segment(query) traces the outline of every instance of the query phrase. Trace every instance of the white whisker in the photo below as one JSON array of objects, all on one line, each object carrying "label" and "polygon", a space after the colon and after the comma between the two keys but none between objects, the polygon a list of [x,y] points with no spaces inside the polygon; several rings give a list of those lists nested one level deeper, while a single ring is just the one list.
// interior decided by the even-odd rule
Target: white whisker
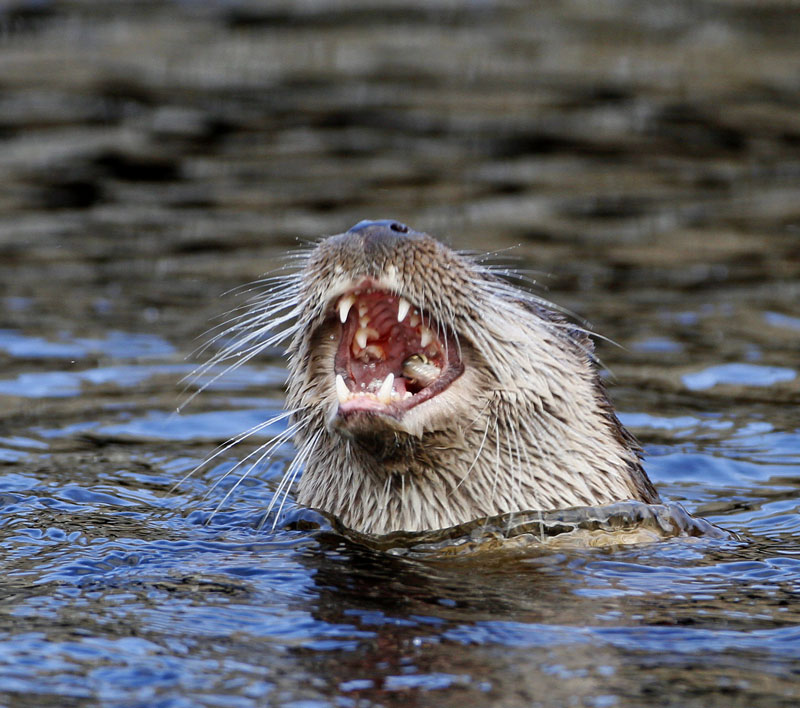
[{"label": "white whisker", "polygon": [[[266,511],[264,517],[264,521],[268,517],[274,506],[276,499],[281,498],[272,526],[272,530],[275,529],[279,520],[290,490],[302,466],[314,450],[319,439],[324,434],[324,430],[318,430],[315,435],[306,442],[303,447],[298,453],[287,470]],[[263,526],[263,519],[259,527]]]},{"label": "white whisker", "polygon": [[284,443],[289,439],[289,435],[285,435],[274,440],[269,444],[258,448],[240,461],[213,484],[205,496],[207,497],[231,474],[239,467],[243,465],[250,458],[258,454],[257,459],[248,468],[236,481],[226,493],[217,505],[208,520],[209,523],[213,517],[225,504],[231,496],[250,474],[255,469],[279,446]]},{"label": "white whisker", "polygon": [[[200,463],[173,485],[169,492],[172,493],[182,484],[191,477],[198,471],[222,454],[247,438],[257,433],[273,424],[294,414],[296,411],[284,411],[284,412],[258,424],[232,438],[220,445]],[[286,431],[282,431],[279,435],[283,435]]]},{"label": "white whisker", "polygon": [[[228,468],[207,491],[209,495],[234,474],[212,517],[248,478],[265,465],[281,446],[293,440],[295,453],[276,485],[259,529],[271,515],[275,530],[290,500],[337,515],[348,526],[367,532],[437,528],[506,512],[511,525],[514,512],[626,498],[639,489],[643,499],[656,498],[623,429],[614,416],[597,375],[593,334],[588,323],[525,286],[541,289],[523,270],[488,261],[502,252],[471,257],[455,253],[424,234],[396,235],[407,231],[391,222],[365,222],[348,232],[313,242],[289,257],[278,271],[229,292],[248,301],[227,312],[207,333],[198,351],[209,358],[183,380],[195,388],[184,405],[223,377],[280,348],[287,359],[286,411],[228,440],[182,480],[276,422],[289,419],[282,431]],[[413,357],[421,358],[437,373],[429,379],[402,374]],[[381,300],[386,290],[402,302]]]},{"label": "white whisker", "polygon": [[[264,453],[242,476],[242,478],[246,477],[252,470],[252,469],[276,449],[290,440],[301,424],[296,422],[270,441],[261,445],[237,462],[232,468],[228,470],[217,480],[211,486],[204,496],[206,498],[218,487],[221,482],[245,464],[248,460],[257,455]],[[222,502],[226,501],[228,494]]]}]

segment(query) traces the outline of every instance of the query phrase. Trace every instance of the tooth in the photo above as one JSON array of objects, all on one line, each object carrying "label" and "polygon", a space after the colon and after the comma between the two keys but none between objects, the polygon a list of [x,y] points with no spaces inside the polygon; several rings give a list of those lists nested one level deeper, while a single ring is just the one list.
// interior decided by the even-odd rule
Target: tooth
[{"label": "tooth", "polygon": [[421,327],[420,330],[421,341],[420,344],[423,349],[429,345],[434,339],[433,333],[426,327]]},{"label": "tooth", "polygon": [[373,344],[369,344],[365,349],[366,354],[370,355],[373,359],[382,360],[386,358],[385,352],[383,348],[377,345]]},{"label": "tooth", "polygon": [[405,299],[401,297],[399,300],[398,305],[397,321],[402,322],[405,318],[409,311],[411,306],[410,302]]},{"label": "tooth", "polygon": [[344,381],[344,380],[341,374],[336,374],[335,381],[337,396],[340,404],[348,401],[350,397],[350,392]]},{"label": "tooth", "polygon": [[380,402],[385,405],[390,405],[392,398],[392,393],[394,378],[394,374],[389,373],[383,382],[377,393],[377,397]]},{"label": "tooth", "polygon": [[342,323],[346,322],[350,309],[355,302],[355,297],[351,294],[341,298],[338,304],[339,316]]},{"label": "tooth", "polygon": [[355,339],[360,349],[366,348],[368,339],[368,330],[361,328],[356,331]]}]

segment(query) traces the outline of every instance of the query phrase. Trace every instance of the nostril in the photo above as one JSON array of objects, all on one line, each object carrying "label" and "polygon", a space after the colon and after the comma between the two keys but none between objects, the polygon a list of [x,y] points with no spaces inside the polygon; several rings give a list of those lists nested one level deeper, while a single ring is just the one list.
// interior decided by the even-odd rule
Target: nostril
[{"label": "nostril", "polygon": [[408,233],[408,226],[398,222],[394,222],[390,224],[390,229],[396,232],[403,233]]}]

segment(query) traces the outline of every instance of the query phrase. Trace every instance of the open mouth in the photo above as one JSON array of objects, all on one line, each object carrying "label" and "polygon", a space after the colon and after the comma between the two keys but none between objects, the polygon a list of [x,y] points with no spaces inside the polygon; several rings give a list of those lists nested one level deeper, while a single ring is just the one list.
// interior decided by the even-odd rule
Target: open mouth
[{"label": "open mouth", "polygon": [[334,362],[334,370],[340,417],[346,417],[361,412],[373,412],[400,418],[405,412],[443,392],[464,370],[457,343],[452,334],[403,297],[365,283],[343,295],[336,301],[336,310],[342,326],[342,334]]}]

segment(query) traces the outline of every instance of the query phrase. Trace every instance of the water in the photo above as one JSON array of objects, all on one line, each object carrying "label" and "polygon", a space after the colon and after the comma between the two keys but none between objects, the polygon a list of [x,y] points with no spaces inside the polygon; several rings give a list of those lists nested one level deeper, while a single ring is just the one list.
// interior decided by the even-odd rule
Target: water
[{"label": "water", "polygon": [[[534,9],[513,2],[353,3],[136,3],[22,2],[0,6],[0,527],[3,543],[0,628],[0,705],[19,706],[345,706],[482,705],[517,706],[795,706],[800,700],[800,431],[798,427],[800,323],[800,156],[798,14],[790,2],[541,2]],[[280,411],[284,375],[279,352],[217,381],[178,413],[176,408],[204,382],[181,384],[197,363],[184,357],[202,343],[206,326],[247,297],[218,295],[261,276],[295,244],[381,216],[395,218],[528,272],[554,301],[578,313],[619,346],[597,343],[620,415],[646,447],[647,470],[665,500],[736,535],[700,534],[627,545],[542,544],[540,528],[525,548],[478,539],[479,552],[450,553],[427,538],[391,548],[367,543],[320,516],[293,506],[275,531],[259,525],[292,449],[287,447],[245,480],[216,515],[210,514],[235,483],[235,475],[216,481],[279,427],[222,454],[171,492],[219,443]]]}]

